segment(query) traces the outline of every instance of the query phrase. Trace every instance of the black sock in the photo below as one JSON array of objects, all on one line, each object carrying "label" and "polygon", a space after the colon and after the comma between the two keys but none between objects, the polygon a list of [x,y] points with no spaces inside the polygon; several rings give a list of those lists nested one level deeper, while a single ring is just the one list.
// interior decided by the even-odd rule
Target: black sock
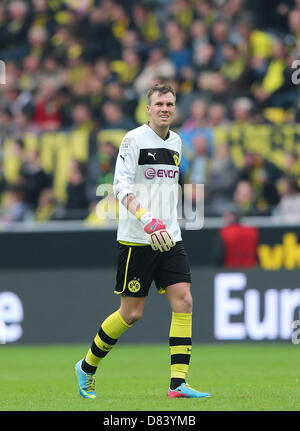
[{"label": "black sock", "polygon": [[97,368],[98,367],[94,367],[90,365],[83,359],[81,366],[81,368],[84,372],[94,374],[96,372]]},{"label": "black sock", "polygon": [[185,383],[185,379],[181,378],[171,378],[170,389],[173,390],[174,390],[183,383]]}]

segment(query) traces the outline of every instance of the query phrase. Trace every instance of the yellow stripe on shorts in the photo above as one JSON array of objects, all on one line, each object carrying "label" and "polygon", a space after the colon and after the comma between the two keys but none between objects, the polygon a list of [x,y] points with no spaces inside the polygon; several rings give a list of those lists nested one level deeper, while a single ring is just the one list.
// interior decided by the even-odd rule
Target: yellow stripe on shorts
[{"label": "yellow stripe on shorts", "polygon": [[132,249],[132,247],[129,247],[127,259],[126,264],[124,280],[123,288],[121,292],[115,291],[114,292],[114,293],[119,294],[123,293],[126,287],[127,279],[128,268],[131,255]]}]

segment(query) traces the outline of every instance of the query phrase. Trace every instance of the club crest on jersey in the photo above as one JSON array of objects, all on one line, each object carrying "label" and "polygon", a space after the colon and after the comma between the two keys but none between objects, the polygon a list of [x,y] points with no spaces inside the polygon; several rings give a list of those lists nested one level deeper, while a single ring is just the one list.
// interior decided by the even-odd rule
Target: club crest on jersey
[{"label": "club crest on jersey", "polygon": [[132,279],[134,280],[129,281],[128,286],[128,290],[133,293],[135,293],[139,291],[141,287],[141,286],[140,282],[136,279]]},{"label": "club crest on jersey", "polygon": [[178,167],[180,163],[179,156],[176,154],[173,155],[173,159],[174,161],[176,166]]}]

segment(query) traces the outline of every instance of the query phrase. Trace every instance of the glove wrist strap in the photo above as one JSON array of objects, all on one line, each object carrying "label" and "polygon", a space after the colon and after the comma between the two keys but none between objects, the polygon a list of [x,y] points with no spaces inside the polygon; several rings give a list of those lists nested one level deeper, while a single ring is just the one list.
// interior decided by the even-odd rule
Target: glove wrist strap
[{"label": "glove wrist strap", "polygon": [[142,208],[138,210],[135,215],[136,215],[137,219],[142,223],[144,227],[151,222],[153,218],[150,212],[144,208]]}]

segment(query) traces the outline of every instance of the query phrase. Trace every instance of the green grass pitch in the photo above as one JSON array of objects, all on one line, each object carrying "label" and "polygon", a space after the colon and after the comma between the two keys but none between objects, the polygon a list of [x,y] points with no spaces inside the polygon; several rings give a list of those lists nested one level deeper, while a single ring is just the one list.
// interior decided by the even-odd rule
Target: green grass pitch
[{"label": "green grass pitch", "polygon": [[88,345],[62,345],[44,346],[0,345],[0,380],[1,384],[0,411],[180,411],[295,411],[300,409],[300,370],[299,363],[300,347],[296,345],[274,344],[234,344],[194,345],[188,379],[191,386],[212,394],[212,398],[202,399],[168,399],[166,395],[169,383],[169,350],[167,345],[128,345],[119,343],[102,362],[97,374],[96,389],[98,397],[95,401],[81,398],[78,392],[74,369],[74,365],[86,352]]}]

